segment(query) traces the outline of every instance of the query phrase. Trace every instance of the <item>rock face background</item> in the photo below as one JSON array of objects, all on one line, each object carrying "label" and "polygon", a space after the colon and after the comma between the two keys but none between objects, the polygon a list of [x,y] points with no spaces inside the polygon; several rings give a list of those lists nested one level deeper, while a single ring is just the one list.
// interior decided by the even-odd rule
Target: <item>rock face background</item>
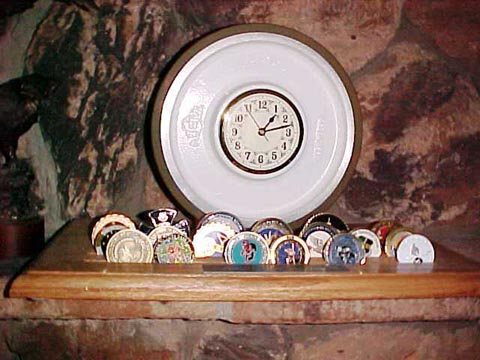
[{"label": "rock face background", "polygon": [[[45,199],[48,232],[53,233],[65,220],[85,214],[94,216],[114,208],[134,215],[143,209],[171,204],[156,183],[145,154],[144,127],[149,120],[149,107],[155,87],[165,67],[185,45],[207,33],[228,25],[257,22],[283,25],[303,32],[327,47],[338,59],[352,77],[362,107],[364,132],[362,152],[354,175],[348,186],[331,210],[353,221],[369,221],[386,217],[420,228],[433,223],[479,224],[480,210],[479,191],[480,179],[480,70],[480,2],[474,0],[464,1],[460,7],[456,0],[406,0],[362,1],[347,0],[314,2],[306,0],[282,1],[172,0],[168,1],[140,0],[95,0],[96,7],[82,8],[69,1],[38,1],[35,12],[38,24],[22,57],[25,73],[37,72],[61,81],[48,106],[42,110],[39,123],[24,139],[23,153],[35,164],[42,194]],[[2,51],[5,55],[14,45],[8,41],[17,28],[10,26],[1,36]],[[8,79],[8,69],[1,68],[2,81]]]}]

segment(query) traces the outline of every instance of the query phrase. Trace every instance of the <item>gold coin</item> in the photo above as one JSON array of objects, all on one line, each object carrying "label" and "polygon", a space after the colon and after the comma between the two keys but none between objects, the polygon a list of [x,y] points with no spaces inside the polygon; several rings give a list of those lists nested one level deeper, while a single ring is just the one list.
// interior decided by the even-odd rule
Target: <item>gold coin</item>
[{"label": "gold coin", "polygon": [[135,229],[136,227],[134,222],[127,216],[122,214],[116,213],[113,213],[102,216],[96,222],[91,234],[92,245],[94,245],[97,237],[100,231],[107,225],[111,223],[121,224],[126,228]]}]

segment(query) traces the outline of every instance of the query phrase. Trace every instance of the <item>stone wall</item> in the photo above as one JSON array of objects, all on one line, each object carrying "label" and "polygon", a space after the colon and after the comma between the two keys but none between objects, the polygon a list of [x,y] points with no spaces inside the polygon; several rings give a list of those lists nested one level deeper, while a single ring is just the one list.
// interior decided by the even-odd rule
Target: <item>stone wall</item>
[{"label": "stone wall", "polygon": [[140,320],[78,320],[60,321],[38,320],[0,321],[0,354],[3,359],[190,359],[247,359],[251,360],[316,359],[444,359],[478,359],[480,329],[477,322],[407,323],[373,324],[317,325],[238,325],[212,321],[192,322],[177,320]]},{"label": "stone wall", "polygon": [[33,158],[46,202],[48,232],[52,233],[67,219],[87,214],[93,216],[115,208],[134,215],[145,208],[169,205],[169,201],[156,184],[145,153],[143,128],[149,118],[149,109],[152,93],[167,64],[186,44],[209,32],[228,25],[254,22],[278,24],[296,29],[312,37],[330,50],[350,74],[359,97],[363,114],[363,148],[354,176],[332,210],[352,221],[366,221],[393,216],[403,223],[419,227],[435,223],[479,224],[480,203],[479,198],[480,161],[477,155],[480,149],[480,72],[478,65],[480,58],[480,2],[473,0],[463,1],[461,6],[454,0],[313,1],[209,0],[202,1],[186,0],[159,1],[151,0],[96,0],[97,7],[80,7],[70,1],[53,1],[44,15],[37,15],[40,21],[25,54],[25,72],[36,72],[59,79],[61,83],[40,115],[39,128],[33,128],[24,155]]}]

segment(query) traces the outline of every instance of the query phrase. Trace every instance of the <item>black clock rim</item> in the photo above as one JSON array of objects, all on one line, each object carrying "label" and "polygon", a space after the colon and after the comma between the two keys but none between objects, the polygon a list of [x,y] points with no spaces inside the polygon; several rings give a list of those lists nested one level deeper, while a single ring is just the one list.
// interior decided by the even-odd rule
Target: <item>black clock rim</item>
[{"label": "black clock rim", "polygon": [[175,182],[168,169],[161,145],[160,138],[161,117],[164,101],[173,82],[180,71],[196,54],[206,47],[222,39],[235,35],[244,33],[259,32],[278,34],[298,41],[313,49],[330,64],[340,78],[347,92],[353,112],[355,130],[353,148],[349,163],[343,176],[335,190],[320,204],[313,210],[289,223],[292,229],[298,230],[309,217],[313,213],[326,210],[331,206],[344,190],[353,174],[360,155],[362,132],[361,112],[356,91],[347,73],[333,54],[320,44],[310,37],[296,30],[279,25],[269,24],[243,24],[226,27],[202,37],[196,41],[180,55],[160,81],[160,86],[156,95],[151,120],[150,137],[156,168],[159,179],[159,183],[173,201],[183,212],[192,217],[197,221],[206,214],[187,198]]}]

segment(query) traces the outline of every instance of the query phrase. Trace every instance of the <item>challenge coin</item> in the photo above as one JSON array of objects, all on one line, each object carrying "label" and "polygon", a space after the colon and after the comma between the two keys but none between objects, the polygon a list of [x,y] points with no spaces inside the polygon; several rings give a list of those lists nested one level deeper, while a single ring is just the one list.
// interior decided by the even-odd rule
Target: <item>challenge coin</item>
[{"label": "challenge coin", "polygon": [[384,247],[385,245],[386,238],[391,229],[396,226],[396,223],[392,220],[381,220],[374,223],[370,226],[370,228],[378,237],[380,241],[381,246]]},{"label": "challenge coin", "polygon": [[397,249],[396,254],[397,261],[400,263],[410,263],[414,264],[429,263],[433,263],[435,258],[435,251],[433,245],[428,238],[422,235],[418,234],[412,234],[405,237],[400,243]]},{"label": "challenge coin", "polygon": [[177,210],[169,208],[162,208],[164,209],[160,209],[154,210],[149,212],[149,217],[153,225],[156,226],[167,223],[168,224],[173,224],[174,218],[177,216],[178,212]]},{"label": "challenge coin", "polygon": [[223,257],[224,247],[226,242],[236,234],[235,230],[225,223],[221,223],[209,222],[198,229],[193,238],[193,245],[195,253],[195,257],[199,258],[214,257]]},{"label": "challenge coin", "polygon": [[190,221],[186,219],[183,219],[174,224],[172,225],[181,231],[183,233],[189,238],[190,238],[191,232],[191,226]]},{"label": "challenge coin", "polygon": [[324,258],[329,265],[347,265],[360,264],[365,257],[365,254],[361,242],[353,235],[349,233],[336,234],[330,241],[328,241],[324,248]]},{"label": "challenge coin", "polygon": [[158,263],[165,264],[193,263],[194,258],[194,253],[192,248],[191,243],[187,237],[182,234],[175,233],[173,234],[165,235],[161,236],[161,240],[156,243],[154,250],[155,258]]},{"label": "challenge coin", "polygon": [[319,222],[314,222],[303,228],[299,236],[304,239],[310,251],[311,257],[316,258],[323,258],[323,254],[322,252],[326,242],[339,232],[339,230],[328,224]]},{"label": "challenge coin", "polygon": [[411,230],[402,226],[396,226],[391,229],[386,237],[384,249],[385,253],[388,257],[395,257],[398,246],[403,239],[407,236],[412,234]]},{"label": "challenge coin", "polygon": [[225,259],[227,263],[241,265],[250,265],[267,264],[269,257],[269,248],[267,242],[262,235],[252,232],[242,232],[235,235],[227,242],[225,250]]},{"label": "challenge coin", "polygon": [[214,212],[206,214],[200,221],[196,229],[198,229],[210,223],[219,223],[224,224],[228,226],[236,232],[234,233],[238,233],[244,230],[243,226],[239,219],[234,215],[228,212],[218,211],[219,212]]},{"label": "challenge coin", "polygon": [[111,237],[117,232],[124,229],[135,229],[136,227],[134,222],[128,217],[122,214],[116,213],[112,213],[103,216],[96,222],[91,234],[92,244],[94,247],[97,255],[104,255],[107,244]]},{"label": "challenge coin", "polygon": [[361,241],[366,257],[380,257],[382,252],[380,241],[377,235],[373,231],[366,229],[356,229],[352,231],[351,230],[351,234],[355,236],[359,240]]},{"label": "challenge coin", "polygon": [[148,237],[150,241],[154,247],[157,242],[162,241],[162,237],[163,237],[175,234],[185,235],[183,232],[176,227],[171,225],[161,225],[154,228],[148,233]]},{"label": "challenge coin", "polygon": [[342,220],[342,219],[335,215],[327,213],[317,213],[310,217],[307,221],[304,226],[304,228],[308,227],[311,224],[317,222],[324,223],[337,229],[337,230],[346,232],[349,231],[349,228],[345,221]]},{"label": "challenge coin", "polygon": [[288,224],[280,219],[271,217],[273,218],[269,218],[263,219],[258,221],[252,226],[251,231],[259,234],[266,240],[268,245],[269,245],[273,242],[280,237],[288,234],[292,234],[292,231]]},{"label": "challenge coin", "polygon": [[286,235],[279,238],[271,245],[270,256],[270,261],[274,264],[287,265],[304,264],[308,264],[310,260],[310,252],[307,245],[303,239],[297,236],[293,235]]},{"label": "challenge coin", "polygon": [[147,236],[139,230],[129,229],[124,229],[114,234],[108,243],[106,249],[106,258],[108,262],[127,263],[151,263],[153,259],[153,247]]}]

